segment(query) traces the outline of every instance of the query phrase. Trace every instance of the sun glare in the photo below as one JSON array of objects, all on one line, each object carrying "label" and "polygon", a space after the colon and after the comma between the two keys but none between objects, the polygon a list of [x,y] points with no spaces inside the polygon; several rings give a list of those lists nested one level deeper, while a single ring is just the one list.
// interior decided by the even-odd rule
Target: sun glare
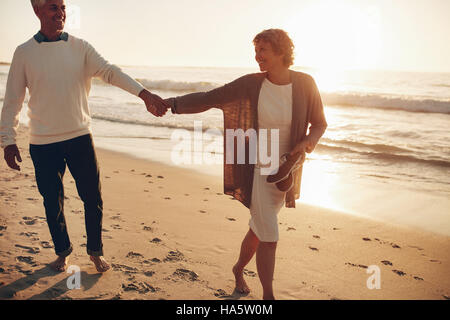
[{"label": "sun glare", "polygon": [[330,70],[349,69],[372,69],[377,67],[379,51],[381,46],[380,31],[380,13],[378,8],[374,6],[362,9],[354,5],[350,5],[340,1],[323,1],[317,2],[306,9],[300,11],[291,18],[286,27],[296,44],[296,64]]}]

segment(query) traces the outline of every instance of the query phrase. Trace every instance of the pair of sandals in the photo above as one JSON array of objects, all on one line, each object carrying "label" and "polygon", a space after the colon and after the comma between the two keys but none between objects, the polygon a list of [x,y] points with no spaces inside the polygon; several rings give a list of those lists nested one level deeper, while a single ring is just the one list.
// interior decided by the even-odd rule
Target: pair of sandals
[{"label": "pair of sandals", "polygon": [[278,189],[283,192],[288,192],[292,188],[294,184],[293,173],[302,166],[305,160],[306,156],[305,152],[299,152],[293,155],[289,153],[283,154],[280,159],[282,163],[279,168],[278,172],[274,174],[270,175],[266,179],[268,183],[275,183]]}]

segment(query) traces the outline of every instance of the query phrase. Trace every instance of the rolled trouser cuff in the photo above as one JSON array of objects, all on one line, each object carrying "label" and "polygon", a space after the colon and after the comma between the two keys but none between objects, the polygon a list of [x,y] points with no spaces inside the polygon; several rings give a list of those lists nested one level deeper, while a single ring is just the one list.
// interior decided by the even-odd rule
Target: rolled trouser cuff
[{"label": "rolled trouser cuff", "polygon": [[69,256],[72,252],[73,251],[73,247],[71,243],[69,248],[65,250],[60,252],[56,252],[56,255],[60,257],[65,257]]},{"label": "rolled trouser cuff", "polygon": [[98,251],[94,251],[94,250],[87,249],[87,251],[88,255],[98,257],[103,256],[103,251],[102,249]]}]

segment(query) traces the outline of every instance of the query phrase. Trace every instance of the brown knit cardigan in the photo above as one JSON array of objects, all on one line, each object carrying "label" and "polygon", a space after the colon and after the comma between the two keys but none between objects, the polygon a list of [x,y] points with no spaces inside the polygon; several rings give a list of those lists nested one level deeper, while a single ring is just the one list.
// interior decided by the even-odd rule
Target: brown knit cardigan
[{"label": "brown knit cardigan", "polygon": [[[174,98],[172,112],[178,114],[190,114],[203,112],[211,108],[218,108],[222,110],[224,115],[224,132],[228,129],[241,129],[245,132],[249,129],[255,129],[258,133],[258,103],[260,90],[267,73],[249,74],[223,86],[207,92],[194,93]],[[310,139],[315,147],[327,127],[321,98],[314,80],[310,75],[299,72],[291,71],[293,99],[293,106],[291,132],[291,145],[292,149],[304,139]],[[252,195],[254,171],[255,166],[248,161],[248,140],[246,137],[246,159],[245,164],[237,164],[237,160],[232,164],[226,164],[226,135],[224,134],[224,193],[232,196],[250,209]],[[302,170],[302,166],[294,174],[294,187],[286,194],[286,201],[299,200]],[[307,136],[309,124],[311,125]],[[234,145],[237,146],[236,140]]]}]

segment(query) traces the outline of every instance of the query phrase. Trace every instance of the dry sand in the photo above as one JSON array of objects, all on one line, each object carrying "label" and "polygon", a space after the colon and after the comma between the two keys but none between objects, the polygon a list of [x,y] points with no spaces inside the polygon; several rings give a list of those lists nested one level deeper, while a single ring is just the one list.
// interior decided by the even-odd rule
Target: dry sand
[{"label": "dry sand", "polygon": [[[97,149],[100,164],[104,204],[103,234],[105,257],[113,267],[105,274],[97,273],[86,252],[86,244],[83,206],[77,194],[74,181],[67,169],[65,179],[65,211],[69,232],[74,249],[68,264],[79,266],[81,273],[81,289],[69,290],[66,282],[73,274],[52,272],[47,264],[55,259],[41,197],[36,187],[32,162],[29,156],[27,129],[20,129],[19,140],[23,161],[21,173],[10,170],[2,160],[0,164],[0,299],[261,299],[262,293],[254,260],[247,266],[245,278],[252,290],[248,296],[234,294],[234,281],[231,270],[238,256],[240,244],[248,228],[249,212],[244,206],[224,194],[221,179],[187,170],[132,158],[125,155]],[[275,296],[281,299],[450,299],[450,237],[373,221],[298,203],[296,210],[284,208],[279,214],[280,240],[278,247],[274,282]],[[381,289],[367,288],[368,268],[371,264],[380,268]]]}]

